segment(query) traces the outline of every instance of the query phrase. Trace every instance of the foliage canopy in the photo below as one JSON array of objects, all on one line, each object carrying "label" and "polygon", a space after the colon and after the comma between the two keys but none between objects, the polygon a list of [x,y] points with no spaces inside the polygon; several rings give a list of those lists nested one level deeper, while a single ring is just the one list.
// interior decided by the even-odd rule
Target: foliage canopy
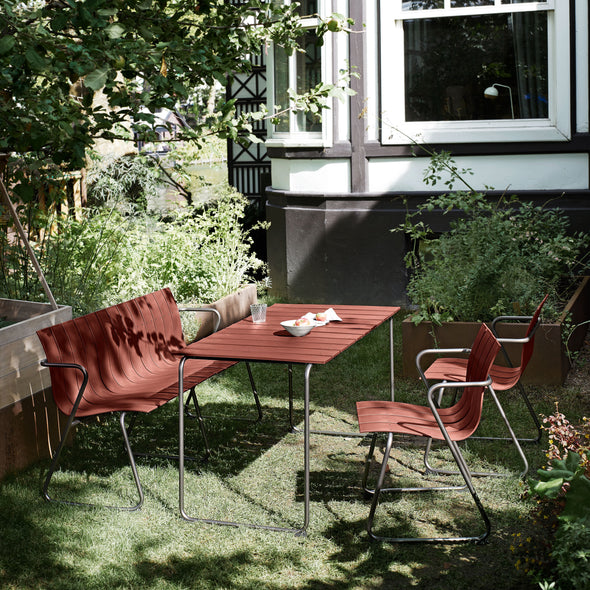
[{"label": "foliage canopy", "polygon": [[[146,142],[153,138],[154,115],[158,109],[173,109],[176,104],[187,101],[198,86],[213,84],[215,80],[225,83],[230,73],[250,71],[252,57],[272,41],[293,52],[302,33],[296,3],[284,7],[282,3],[248,0],[234,3],[221,0],[25,0],[0,0],[0,151],[37,152],[56,163],[75,168],[83,167],[86,149],[97,139],[129,139],[131,130]],[[209,133],[235,138],[250,129],[248,117],[236,115],[233,101],[223,101],[214,115],[184,132],[195,141]],[[320,33],[339,29],[345,22],[332,18],[319,26]]]}]

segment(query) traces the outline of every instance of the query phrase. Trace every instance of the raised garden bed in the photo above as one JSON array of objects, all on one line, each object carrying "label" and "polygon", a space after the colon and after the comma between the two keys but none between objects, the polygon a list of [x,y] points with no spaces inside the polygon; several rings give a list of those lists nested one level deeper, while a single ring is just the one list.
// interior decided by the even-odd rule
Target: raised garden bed
[{"label": "raised garden bed", "polygon": [[[537,332],[533,356],[523,376],[523,383],[542,385],[562,385],[571,366],[564,345],[564,335],[568,329],[567,325],[576,325],[590,319],[590,277],[584,277],[576,291],[565,307],[559,319],[554,323],[542,323]],[[473,322],[445,322],[438,326],[428,322],[422,322],[416,326],[409,318],[402,321],[402,373],[404,377],[419,378],[415,365],[415,358],[419,351],[428,348],[447,348],[468,347],[473,341],[480,324]],[[569,341],[568,346],[570,351],[580,350],[589,325],[585,324],[576,329]],[[523,326],[505,325],[502,331],[502,336],[515,338],[524,336]],[[506,349],[515,361],[520,359],[520,347],[516,345]]]},{"label": "raised garden bed", "polygon": [[38,329],[65,321],[72,317],[71,307],[63,306],[54,309],[48,304],[5,299],[0,299],[0,317],[6,322],[0,330],[0,436],[2,451],[0,455],[0,478],[7,473],[24,467],[36,460],[49,456],[53,447],[59,440],[59,433],[61,426],[59,414],[47,389],[49,385],[49,372],[38,364],[45,356],[36,334]]}]

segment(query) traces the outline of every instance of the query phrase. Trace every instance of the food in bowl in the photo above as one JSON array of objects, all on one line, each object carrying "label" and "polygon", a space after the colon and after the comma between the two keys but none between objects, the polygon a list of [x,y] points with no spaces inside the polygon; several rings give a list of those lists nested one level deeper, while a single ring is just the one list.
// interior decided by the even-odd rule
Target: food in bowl
[{"label": "food in bowl", "polygon": [[302,317],[294,321],[294,326],[307,326],[312,325],[312,324],[311,320],[306,317]]},{"label": "food in bowl", "polygon": [[[298,320],[289,320],[281,322],[281,326],[282,326],[292,335],[298,337],[305,336],[312,330],[314,326],[309,319],[305,318],[301,318]],[[307,323],[303,324],[298,324],[296,323],[303,319],[305,319]]]}]

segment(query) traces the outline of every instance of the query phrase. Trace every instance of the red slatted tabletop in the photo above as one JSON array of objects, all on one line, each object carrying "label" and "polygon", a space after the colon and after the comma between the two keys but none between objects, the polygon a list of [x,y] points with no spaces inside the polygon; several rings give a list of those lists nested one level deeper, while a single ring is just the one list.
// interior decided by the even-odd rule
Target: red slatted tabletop
[{"label": "red slatted tabletop", "polygon": [[[257,528],[294,532],[299,535],[304,535],[309,522],[309,378],[312,365],[327,363],[376,328],[391,318],[399,311],[400,307],[378,306],[338,305],[331,306],[342,321],[333,321],[324,326],[316,326],[304,337],[293,337],[280,325],[280,321],[296,319],[306,314],[323,312],[330,306],[313,304],[274,304],[267,309],[266,323],[254,324],[250,316],[184,348],[177,353],[183,357],[180,366],[179,438],[180,442],[180,513],[187,520],[235,526],[240,524]],[[304,463],[305,470],[304,525],[299,529],[265,526],[253,524],[194,518],[187,515],[184,508],[184,426],[182,373],[185,361],[191,358],[229,360],[255,362],[274,362],[305,365],[304,430]],[[393,395],[393,352],[391,349],[392,377],[392,399]]]},{"label": "red slatted tabletop", "polygon": [[178,353],[194,358],[273,362],[297,364],[325,364],[397,313],[399,307],[357,306],[331,306],[342,321],[333,321],[324,326],[314,327],[308,335],[301,337],[292,337],[279,323],[284,320],[296,319],[309,312],[316,313],[327,310],[325,305],[277,304],[268,307],[266,323],[254,324],[250,316],[243,320],[188,346]]}]

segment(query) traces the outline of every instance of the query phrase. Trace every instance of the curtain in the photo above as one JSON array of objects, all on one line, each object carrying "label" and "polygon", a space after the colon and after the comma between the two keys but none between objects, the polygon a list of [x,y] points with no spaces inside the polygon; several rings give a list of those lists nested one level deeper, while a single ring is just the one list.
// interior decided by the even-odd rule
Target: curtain
[{"label": "curtain", "polygon": [[517,91],[520,118],[548,118],[548,89],[547,80],[548,76],[547,33],[547,12],[538,12],[536,13],[527,13],[513,14],[514,41]]}]

